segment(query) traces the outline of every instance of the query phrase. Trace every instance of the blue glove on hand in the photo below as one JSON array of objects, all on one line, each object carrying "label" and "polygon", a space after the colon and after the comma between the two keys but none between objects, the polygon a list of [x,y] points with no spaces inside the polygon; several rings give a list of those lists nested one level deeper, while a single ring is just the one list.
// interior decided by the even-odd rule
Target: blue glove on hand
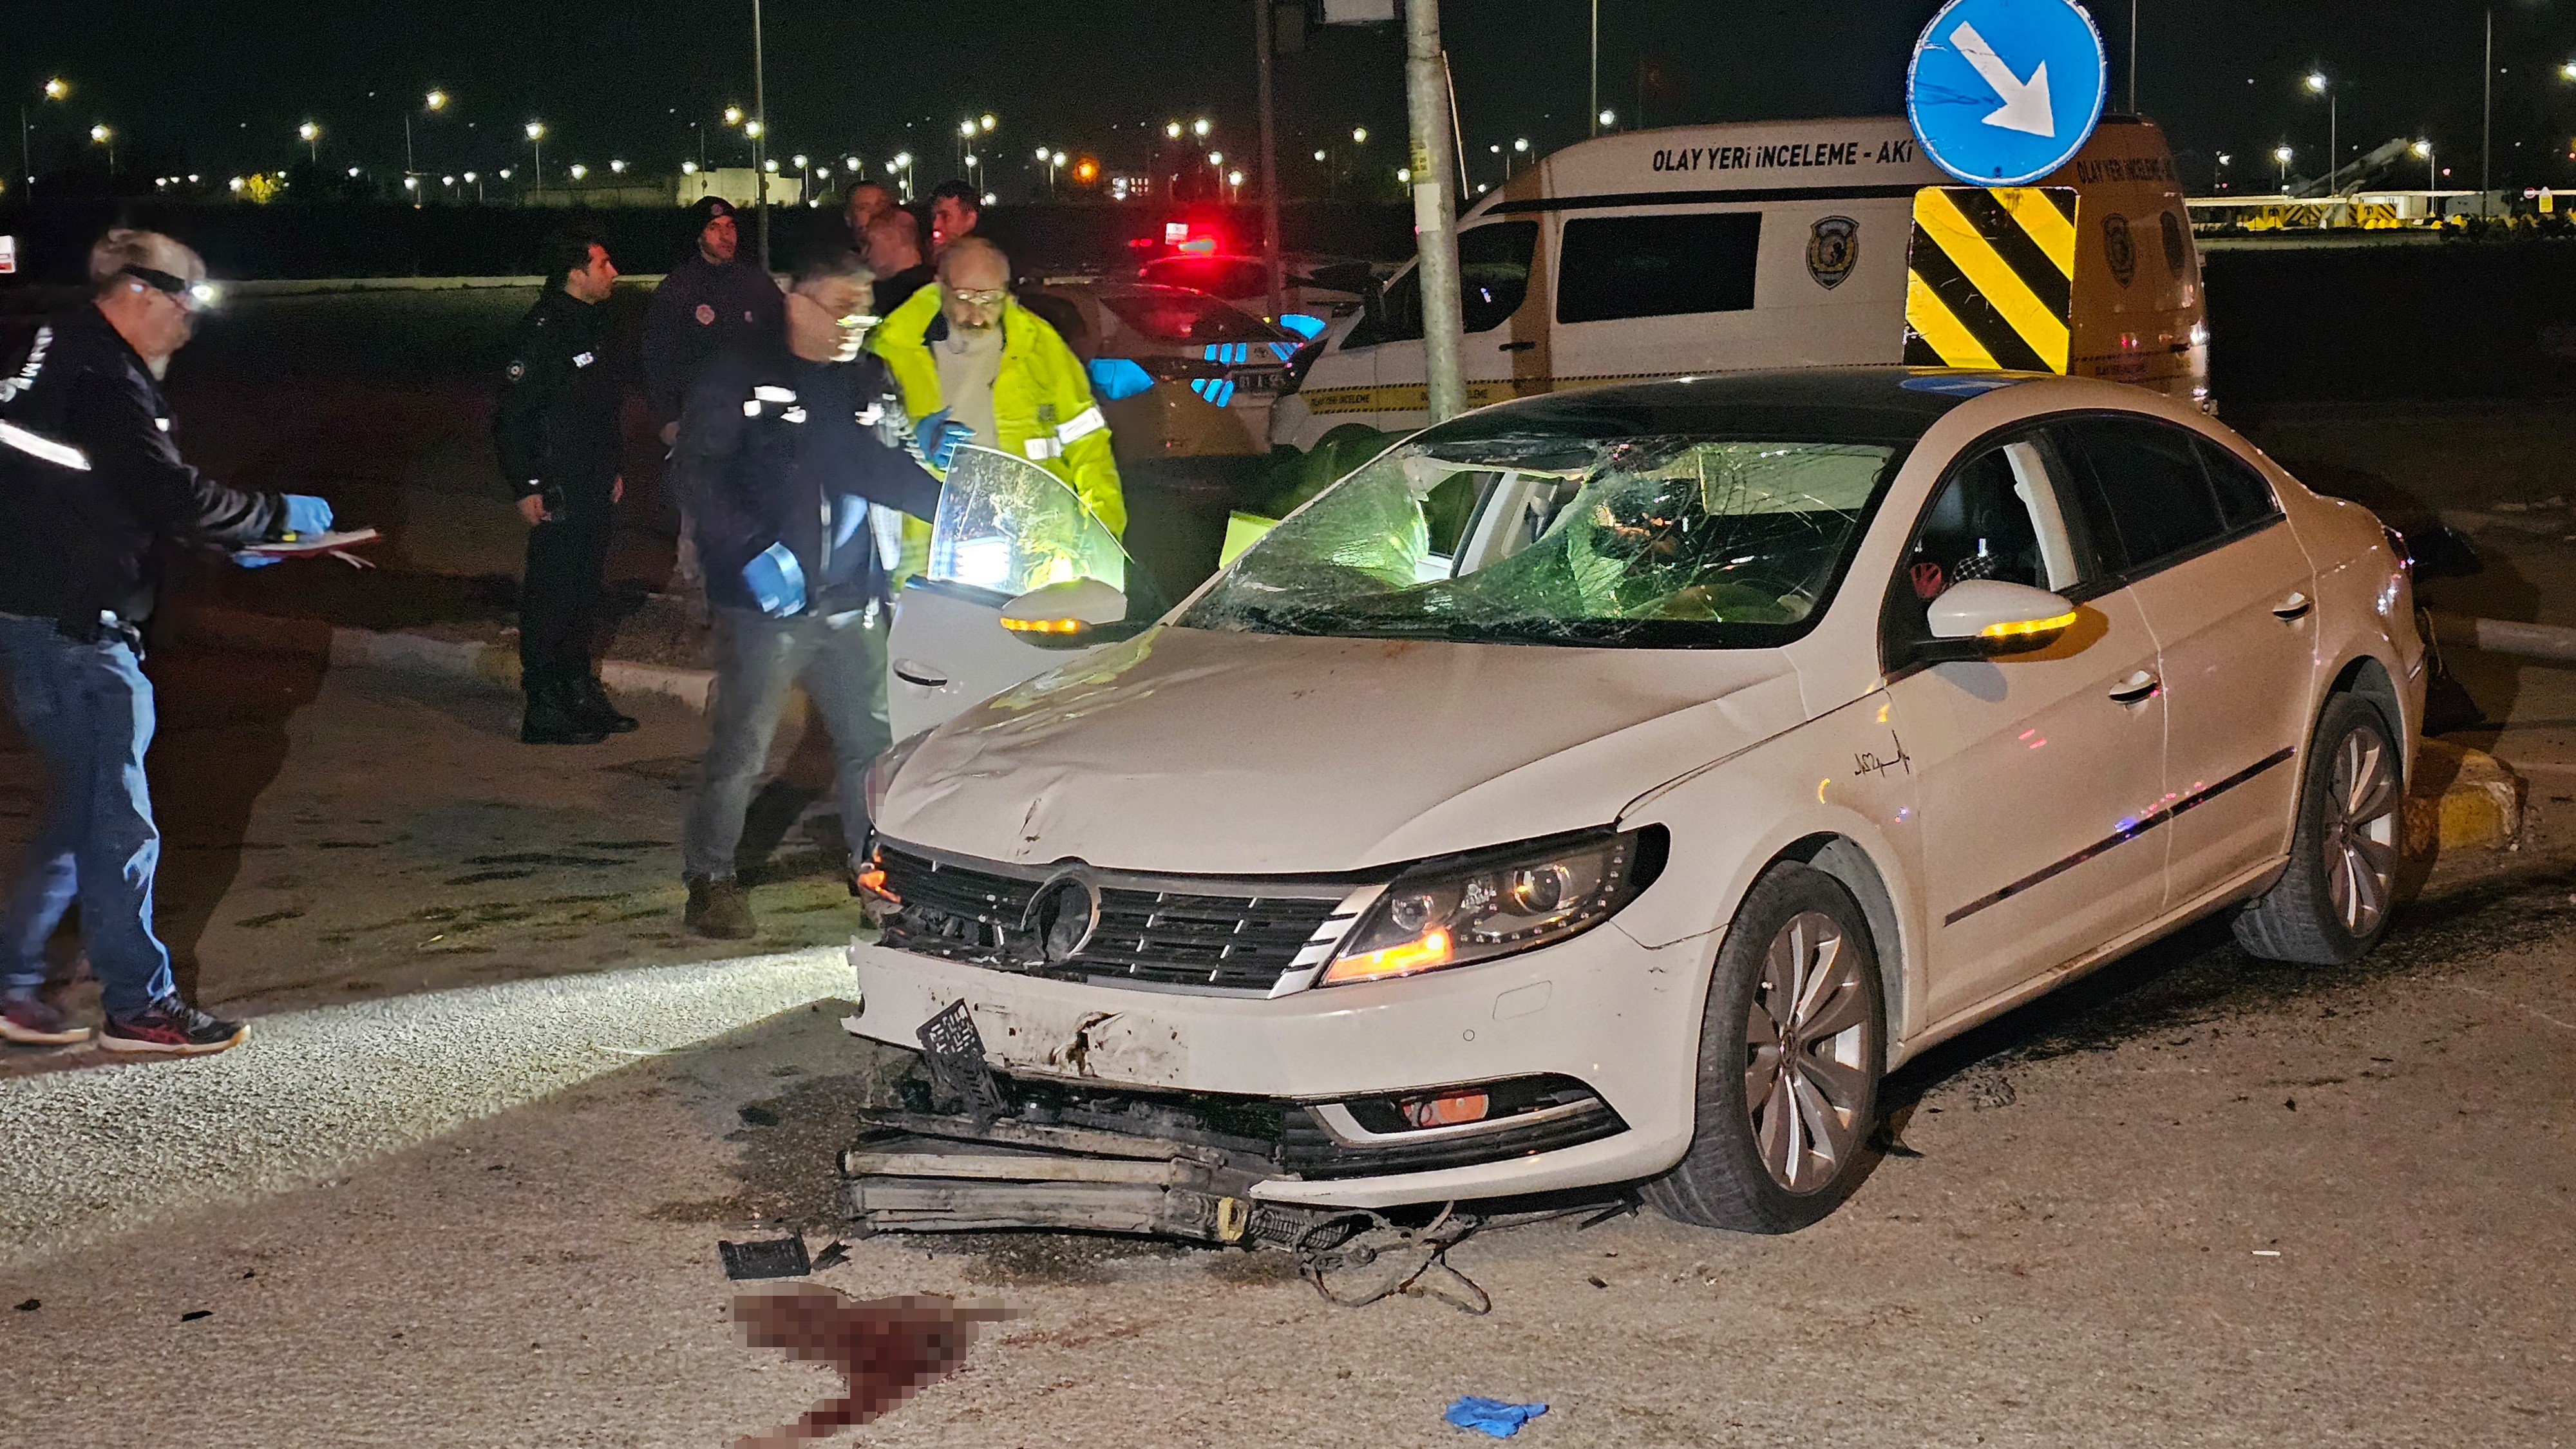
[{"label": "blue glove on hand", "polygon": [[805,579],[799,560],[782,544],[774,544],[743,567],[742,576],[759,607],[771,618],[784,617],[803,611],[806,601]]},{"label": "blue glove on hand", "polygon": [[243,569],[257,569],[274,565],[282,561],[279,556],[236,552],[228,555],[235,565]]},{"label": "blue glove on hand", "polygon": [[286,508],[286,531],[301,536],[318,535],[329,531],[333,522],[333,511],[326,501],[316,496],[288,494],[283,497]]},{"label": "blue glove on hand", "polygon": [[959,446],[974,438],[974,429],[951,419],[949,409],[942,409],[919,421],[914,432],[923,459],[933,467],[944,471],[949,467]]}]

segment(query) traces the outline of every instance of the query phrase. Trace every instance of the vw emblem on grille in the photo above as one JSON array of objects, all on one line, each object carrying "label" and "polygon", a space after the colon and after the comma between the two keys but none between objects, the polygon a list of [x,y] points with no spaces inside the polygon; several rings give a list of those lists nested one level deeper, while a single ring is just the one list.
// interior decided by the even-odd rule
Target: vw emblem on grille
[{"label": "vw emblem on grille", "polygon": [[1101,902],[1097,886],[1083,875],[1065,874],[1047,882],[1032,896],[1020,926],[1033,936],[1045,962],[1059,965],[1074,958],[1088,945],[1099,921]]}]

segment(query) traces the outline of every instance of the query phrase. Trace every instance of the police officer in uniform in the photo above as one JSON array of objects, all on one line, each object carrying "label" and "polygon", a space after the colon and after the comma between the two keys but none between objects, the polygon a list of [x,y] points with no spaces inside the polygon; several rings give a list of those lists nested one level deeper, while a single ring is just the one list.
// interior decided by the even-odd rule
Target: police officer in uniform
[{"label": "police officer in uniform", "polygon": [[526,704],[521,739],[530,744],[591,744],[638,725],[612,705],[593,672],[592,647],[615,506],[624,496],[619,464],[621,391],[607,357],[610,295],[618,273],[605,247],[586,234],[548,241],[546,290],[515,329],[494,420],[495,450],[530,530],[520,602],[520,652]]},{"label": "police officer in uniform", "polygon": [[697,224],[691,251],[658,284],[648,306],[642,343],[641,367],[649,410],[666,446],[672,443],[687,394],[709,362],[721,351],[744,346],[775,346],[783,334],[783,296],[774,280],[742,256],[735,208],[721,197],[707,196],[689,209]]}]

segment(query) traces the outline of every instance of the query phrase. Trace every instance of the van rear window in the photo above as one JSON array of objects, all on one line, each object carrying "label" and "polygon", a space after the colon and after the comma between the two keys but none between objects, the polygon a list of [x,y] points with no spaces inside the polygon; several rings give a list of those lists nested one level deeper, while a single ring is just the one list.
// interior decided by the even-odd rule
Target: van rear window
[{"label": "van rear window", "polygon": [[1761,214],[1756,212],[1569,219],[1563,228],[1556,321],[1570,323],[1748,310],[1754,306]]}]

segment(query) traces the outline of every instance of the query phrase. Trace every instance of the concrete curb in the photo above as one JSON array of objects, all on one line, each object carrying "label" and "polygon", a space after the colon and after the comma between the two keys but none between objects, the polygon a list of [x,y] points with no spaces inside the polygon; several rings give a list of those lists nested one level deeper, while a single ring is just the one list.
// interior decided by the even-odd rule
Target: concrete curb
[{"label": "concrete curb", "polygon": [[2517,844],[2522,831],[2525,782],[2505,764],[2483,751],[2434,739],[2419,742],[2415,777],[2405,809],[2405,830],[2408,841],[2433,841],[2438,852],[2493,849]]},{"label": "concrete curb", "polygon": [[[509,691],[519,688],[518,651],[511,645],[442,639],[418,633],[326,627],[318,621],[285,619],[214,607],[194,607],[179,613],[172,622],[175,635],[188,642],[231,648],[323,656],[334,666],[383,668],[486,681]],[[668,697],[704,714],[714,679],[712,672],[609,659],[600,666],[600,681],[612,691]]]}]

